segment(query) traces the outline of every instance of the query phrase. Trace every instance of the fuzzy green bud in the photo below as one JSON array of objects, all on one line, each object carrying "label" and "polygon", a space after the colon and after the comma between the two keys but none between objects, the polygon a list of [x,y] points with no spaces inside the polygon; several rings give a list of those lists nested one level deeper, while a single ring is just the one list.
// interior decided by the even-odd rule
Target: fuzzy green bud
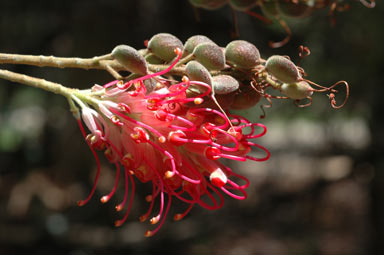
[{"label": "fuzzy green bud", "polygon": [[147,63],[152,64],[164,64],[164,60],[161,59],[154,54],[152,53],[149,54],[145,56],[145,61],[146,59]]},{"label": "fuzzy green bud", "polygon": [[231,76],[227,75],[217,75],[212,78],[212,82],[215,94],[227,94],[231,93],[235,91],[239,88],[239,82]]},{"label": "fuzzy green bud", "polygon": [[194,50],[196,46],[202,43],[210,43],[215,44],[212,40],[207,37],[203,35],[194,35],[196,36],[192,36],[185,42],[184,46],[184,50],[183,55],[184,56],[191,54]]},{"label": "fuzzy green bud", "polygon": [[200,44],[194,49],[193,54],[198,62],[199,62],[203,65],[209,70],[220,70],[224,69],[225,65],[225,56],[223,51],[220,47],[215,44],[209,43],[204,43]]},{"label": "fuzzy green bud", "polygon": [[288,97],[292,99],[298,99],[298,100],[307,98],[313,94],[313,90],[311,86],[305,81],[300,81],[300,82],[288,84],[283,84],[280,88],[281,92]]},{"label": "fuzzy green bud", "polygon": [[297,18],[304,17],[310,15],[314,8],[305,3],[294,3],[290,1],[280,0],[278,2],[278,3],[277,7],[280,13],[284,15],[284,16]]},{"label": "fuzzy green bud", "polygon": [[276,55],[269,57],[266,62],[265,68],[269,74],[270,74],[280,81],[284,83],[293,83],[297,82],[302,78],[300,73],[296,65],[290,60],[282,56]]},{"label": "fuzzy green bud", "polygon": [[259,50],[252,44],[246,41],[242,40],[236,40],[231,42],[227,45],[225,49],[225,53],[226,61],[236,67],[244,69],[251,69],[257,65],[259,64],[260,56]]},{"label": "fuzzy green bud", "polygon": [[176,37],[170,34],[166,33],[160,33],[155,35],[149,40],[148,45],[148,49],[155,55],[161,59],[167,62],[169,62],[176,57],[174,51],[177,47],[178,48],[183,51],[183,45],[181,41]]},{"label": "fuzzy green bud", "polygon": [[127,45],[121,45],[117,46],[113,49],[112,54],[113,58],[117,60],[124,68],[133,73],[143,75],[147,74],[147,64],[143,56],[135,49]]},{"label": "fuzzy green bud", "polygon": [[186,66],[186,71],[187,75],[190,79],[191,80],[200,81],[205,83],[209,85],[212,85],[212,78],[209,72],[203,65],[196,61],[190,61]]},{"label": "fuzzy green bud", "polygon": [[[146,89],[147,93],[147,94],[155,90],[157,82],[154,78],[149,78],[151,79],[147,79],[143,81],[143,83]],[[141,77],[142,76],[137,74],[134,74],[130,75],[128,80],[131,80],[136,79]]]},{"label": "fuzzy green bud", "polygon": [[219,8],[225,5],[228,1],[229,0],[189,0],[189,1],[192,5],[196,7],[205,9],[210,10],[214,10]]},{"label": "fuzzy green bud", "polygon": [[229,3],[232,8],[239,11],[245,11],[250,9],[255,6],[258,2],[258,0],[229,0]]},{"label": "fuzzy green bud", "polygon": [[277,18],[279,16],[279,12],[277,7],[277,3],[278,4],[276,0],[271,0],[273,1],[263,1],[261,5],[260,6],[261,10],[265,17],[272,20],[276,20],[276,16]]}]

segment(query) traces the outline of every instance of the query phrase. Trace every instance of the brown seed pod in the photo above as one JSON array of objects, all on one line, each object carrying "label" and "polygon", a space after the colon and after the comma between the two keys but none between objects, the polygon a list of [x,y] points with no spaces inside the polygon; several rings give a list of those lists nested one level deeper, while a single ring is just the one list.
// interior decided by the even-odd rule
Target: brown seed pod
[{"label": "brown seed pod", "polygon": [[257,65],[259,64],[260,56],[259,50],[252,44],[246,41],[242,40],[236,40],[231,42],[227,45],[225,49],[225,53],[226,61],[236,67],[243,69],[251,69]]},{"label": "brown seed pod", "polygon": [[191,37],[185,42],[184,46],[184,50],[183,55],[184,56],[188,55],[192,53],[196,46],[202,43],[210,43],[215,44],[212,40],[207,37],[203,35],[196,35]]},{"label": "brown seed pod", "polygon": [[203,65],[209,70],[220,70],[224,69],[225,65],[225,56],[223,51],[220,47],[215,44],[209,43],[204,43],[200,44],[194,49],[193,54],[198,62],[199,62]]},{"label": "brown seed pod", "polygon": [[205,9],[210,10],[214,10],[219,8],[225,5],[228,1],[229,0],[189,0],[189,1],[192,5],[196,7]]},{"label": "brown seed pod", "polygon": [[280,90],[283,94],[292,99],[296,99],[301,100],[299,99],[304,99],[311,96],[313,94],[313,90],[311,86],[305,81],[300,81],[296,83],[287,84],[283,84],[280,88]]},{"label": "brown seed pod", "polygon": [[257,104],[260,100],[261,99],[261,95],[251,87],[242,86],[241,89],[236,92],[236,95],[232,104],[230,108],[235,110],[239,110],[248,109],[252,107]]},{"label": "brown seed pod", "polygon": [[227,94],[231,93],[235,91],[239,88],[239,82],[231,76],[227,75],[217,75],[212,78],[212,83],[214,90],[215,94],[221,95],[219,94]]},{"label": "brown seed pod", "polygon": [[248,10],[257,5],[259,1],[257,0],[229,0],[229,3],[232,8],[239,11],[244,11]]},{"label": "brown seed pod", "polygon": [[160,33],[155,35],[149,40],[148,45],[148,49],[154,54],[161,59],[167,62],[169,62],[176,57],[174,51],[177,47],[178,48],[183,51],[183,45],[181,41],[176,37],[170,34],[166,33]]},{"label": "brown seed pod", "polygon": [[127,45],[118,45],[113,49],[112,54],[113,58],[115,58],[124,68],[133,73],[143,75],[147,74],[147,64],[143,56],[135,49]]},{"label": "brown seed pod", "polygon": [[265,68],[269,74],[270,74],[280,81],[284,83],[289,83],[287,84],[298,82],[302,78],[300,73],[296,65],[290,60],[282,56],[276,55],[269,57],[266,62]]},{"label": "brown seed pod", "polygon": [[190,79],[191,80],[200,81],[205,83],[209,85],[212,85],[212,78],[209,72],[203,65],[196,61],[190,61],[186,66],[186,71],[187,75]]}]

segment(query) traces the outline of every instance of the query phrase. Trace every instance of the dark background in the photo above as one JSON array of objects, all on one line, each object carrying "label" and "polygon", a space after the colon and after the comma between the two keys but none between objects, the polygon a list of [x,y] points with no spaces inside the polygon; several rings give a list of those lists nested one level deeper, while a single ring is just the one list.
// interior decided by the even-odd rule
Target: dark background
[{"label": "dark background", "polygon": [[[113,184],[114,173],[111,165],[104,161],[101,180],[93,200],[83,208],[76,207],[76,201],[85,197],[90,190],[95,171],[95,164],[63,97],[0,79],[0,254],[69,254],[73,255],[114,254],[384,254],[384,176],[383,163],[384,129],[382,125],[383,59],[383,5],[379,2],[375,9],[367,9],[357,1],[350,1],[351,10],[336,14],[336,27],[330,25],[327,9],[319,11],[309,18],[287,21],[293,31],[293,37],[289,44],[279,49],[268,48],[268,40],[278,40],[285,37],[278,25],[267,26],[244,13],[238,13],[240,38],[255,43],[264,58],[274,54],[288,55],[297,62],[297,47],[302,44],[309,46],[313,53],[301,63],[308,74],[308,78],[321,84],[330,85],[339,80],[347,80],[351,86],[351,98],[342,110],[332,110],[325,95],[315,95],[313,105],[304,109],[295,107],[291,101],[276,102],[262,122],[268,126],[268,135],[258,142],[271,150],[272,158],[266,163],[248,162],[240,164],[229,163],[238,172],[249,177],[252,182],[247,200],[239,201],[226,197],[224,207],[212,213],[196,206],[182,222],[172,222],[172,215],[183,210],[186,206],[175,202],[167,221],[159,233],[151,238],[143,238],[145,230],[153,227],[136,219],[148,208],[143,198],[151,192],[151,187],[137,182],[138,189],[132,213],[126,224],[119,228],[113,228],[113,221],[121,216],[112,209],[118,198],[105,205],[99,204],[99,197],[109,191]],[[223,47],[231,40],[230,34],[233,29],[229,6],[216,11],[199,10],[200,22],[196,19],[194,10],[187,0],[116,0],[36,1],[1,0],[0,5],[0,52],[7,53],[52,55],[66,57],[91,57],[108,53],[118,44],[127,44],[138,49],[143,47],[143,41],[160,32],[172,33],[183,41],[195,34],[204,34]],[[89,88],[95,83],[102,84],[112,79],[105,71],[48,68],[8,65],[1,65],[1,68],[57,82],[70,87]],[[241,113],[254,121],[259,121],[260,109],[256,107]]]}]

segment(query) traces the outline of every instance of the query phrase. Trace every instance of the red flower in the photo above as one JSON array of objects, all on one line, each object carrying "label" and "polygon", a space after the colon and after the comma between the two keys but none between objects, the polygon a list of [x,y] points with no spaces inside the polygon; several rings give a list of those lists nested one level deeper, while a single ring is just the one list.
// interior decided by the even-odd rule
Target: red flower
[{"label": "red flower", "polygon": [[[248,180],[220,162],[218,158],[226,158],[241,161],[249,160],[262,161],[267,160],[270,155],[267,149],[249,140],[265,135],[266,127],[258,123],[252,123],[243,117],[224,113],[210,108],[198,107],[203,101],[203,97],[211,94],[210,86],[202,82],[192,81],[185,77],[179,83],[164,79],[160,76],[171,70],[181,57],[181,51],[176,49],[177,59],[166,70],[141,77],[127,82],[115,81],[103,86],[96,85],[90,95],[98,95],[97,99],[93,99],[94,110],[78,98],[74,98],[82,108],[82,119],[91,133],[87,136],[80,119],[78,121],[81,130],[97,161],[98,169],[93,189],[88,197],[77,204],[83,205],[89,201],[95,190],[100,171],[100,165],[95,150],[103,150],[106,157],[116,165],[116,182],[111,192],[100,199],[104,204],[115,194],[120,174],[120,166],[124,168],[125,182],[125,193],[123,201],[115,207],[118,212],[127,206],[126,212],[123,218],[115,222],[116,227],[122,225],[126,220],[131,207],[135,189],[134,175],[142,182],[153,182],[153,193],[145,198],[150,203],[148,211],[139,219],[143,222],[153,214],[152,209],[156,201],[160,199],[160,210],[150,219],[150,223],[159,225],[153,230],[148,230],[145,235],[150,237],[157,232],[163,224],[170,207],[172,199],[176,198],[185,202],[189,205],[185,212],[175,215],[174,220],[180,220],[197,204],[209,210],[219,209],[223,204],[222,192],[236,199],[245,199],[247,195],[245,190],[249,184]],[[265,151],[267,155],[263,158],[254,158],[248,154],[253,146]],[[193,87],[199,87],[205,92],[193,97],[188,97],[187,90]],[[157,84],[153,91],[147,92],[146,84],[155,80]],[[244,184],[240,185],[233,181],[232,178],[244,180]],[[261,127],[264,131],[255,135],[255,127]],[[205,195],[212,202],[206,203]],[[129,186],[131,187],[130,197],[128,200]],[[245,129],[250,131],[245,133]]]}]

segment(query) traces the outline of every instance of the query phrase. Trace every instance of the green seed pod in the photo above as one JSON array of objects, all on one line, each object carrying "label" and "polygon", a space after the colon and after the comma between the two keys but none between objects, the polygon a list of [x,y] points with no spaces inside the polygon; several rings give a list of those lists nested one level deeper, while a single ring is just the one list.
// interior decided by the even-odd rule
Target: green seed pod
[{"label": "green seed pod", "polygon": [[145,57],[148,53],[148,49],[144,48],[146,49],[139,49],[138,51],[140,54],[141,55]]},{"label": "green seed pod", "polygon": [[226,47],[225,50],[225,55],[227,62],[235,66],[236,67],[244,69],[251,69],[257,65],[259,64],[260,56],[260,54],[257,48],[252,44],[246,41],[240,40],[230,42]]},{"label": "green seed pod", "polygon": [[283,94],[292,99],[298,99],[298,100],[307,98],[313,94],[313,90],[311,86],[305,81],[300,81],[300,82],[288,84],[283,84],[280,89]]},{"label": "green seed pod", "polygon": [[196,46],[202,43],[210,43],[215,44],[212,40],[207,37],[203,35],[196,35],[191,37],[185,42],[183,56],[184,56],[188,55],[192,53]]},{"label": "green seed pod", "polygon": [[294,3],[290,1],[282,0],[278,0],[278,4],[277,7],[279,12],[285,16],[290,17],[298,18],[305,17],[311,14],[313,8],[307,4],[299,2],[300,3]]},{"label": "green seed pod", "polygon": [[279,12],[277,6],[277,0],[270,0],[272,1],[268,1],[264,2],[264,0],[260,6],[261,10],[265,17],[267,17],[268,19],[275,20],[276,22],[276,17],[279,16]]},{"label": "green seed pod", "polygon": [[212,82],[215,94],[227,94],[231,93],[235,91],[239,88],[239,82],[231,76],[227,75],[217,75],[212,78]]},{"label": "green seed pod", "polygon": [[266,62],[265,69],[266,67],[267,72],[279,80],[284,83],[293,83],[297,82],[301,79],[301,75],[296,65],[290,60],[282,56],[276,55],[269,57]]},{"label": "green seed pod", "polygon": [[196,7],[205,9],[210,10],[214,10],[219,8],[225,5],[228,1],[229,0],[189,0],[189,1],[192,5]]},{"label": "green seed pod", "polygon": [[243,86],[236,94],[236,95],[232,104],[230,108],[235,110],[239,110],[248,109],[252,107],[257,104],[260,100],[261,99],[261,95],[251,87],[245,87]]},{"label": "green seed pod", "polygon": [[119,45],[114,48],[112,52],[112,56],[126,69],[131,72],[143,75],[147,74],[147,64],[143,56],[135,49],[127,45]]},{"label": "green seed pod", "polygon": [[[145,88],[146,86],[147,94],[155,90],[157,82],[155,79],[151,78],[149,79],[144,80],[144,83],[143,81]],[[133,80],[138,78],[142,76],[143,75],[133,74],[128,77],[128,80]],[[132,87],[133,89],[133,86]]]},{"label": "green seed pod", "polygon": [[174,51],[177,47],[178,48],[183,51],[183,45],[181,41],[176,37],[170,34],[166,33],[160,33],[155,35],[149,40],[148,45],[148,49],[154,54],[161,59],[165,61],[169,62],[176,57]]},{"label": "green seed pod", "polygon": [[209,84],[207,85],[212,85],[212,78],[209,72],[203,65],[196,61],[190,61],[186,66],[186,71],[187,75],[190,79],[191,80],[199,81]]},{"label": "green seed pod", "polygon": [[245,11],[250,9],[255,6],[258,2],[258,0],[229,0],[229,3],[232,8],[239,11]]},{"label": "green seed pod", "polygon": [[145,56],[145,61],[146,59],[147,63],[152,64],[164,64],[164,60],[161,59],[152,53],[149,54]]},{"label": "green seed pod", "polygon": [[225,56],[222,49],[218,46],[216,44],[208,43],[204,43],[200,44],[194,49],[193,54],[198,62],[199,62],[203,65],[209,70],[220,70],[224,69],[225,65]]}]

